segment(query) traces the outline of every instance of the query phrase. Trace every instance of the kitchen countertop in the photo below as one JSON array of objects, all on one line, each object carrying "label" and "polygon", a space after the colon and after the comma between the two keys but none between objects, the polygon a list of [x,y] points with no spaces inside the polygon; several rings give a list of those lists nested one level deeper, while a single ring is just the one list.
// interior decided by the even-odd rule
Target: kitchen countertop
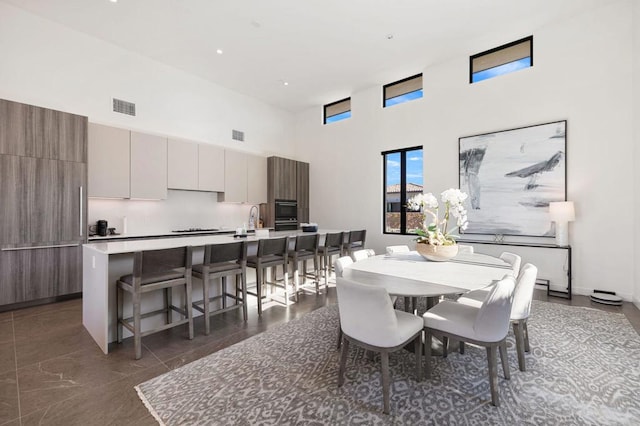
[{"label": "kitchen countertop", "polygon": [[[138,251],[151,250],[188,246],[204,246],[210,244],[223,244],[241,240],[255,242],[262,238],[251,235],[241,238],[235,238],[230,232],[225,230],[226,234],[218,232],[211,235],[199,235],[195,236],[191,235],[174,236],[167,238],[153,238],[115,241],[93,242],[93,241],[83,246],[106,255],[125,253],[130,253]],[[269,231],[269,238],[286,237],[294,237],[297,235],[308,235],[313,233],[304,232],[298,229],[297,231]],[[338,230],[325,230],[321,229],[316,233],[323,235],[327,233],[342,232]]]},{"label": "kitchen countertop", "polygon": [[[236,230],[228,229],[221,229],[214,231],[176,232],[169,231],[171,232],[152,234],[122,234],[102,236],[95,235],[87,237],[89,242],[106,241],[131,240],[132,239],[146,239],[171,238],[189,236],[215,235],[226,234],[234,234]],[[249,234],[255,231],[248,231]]]}]

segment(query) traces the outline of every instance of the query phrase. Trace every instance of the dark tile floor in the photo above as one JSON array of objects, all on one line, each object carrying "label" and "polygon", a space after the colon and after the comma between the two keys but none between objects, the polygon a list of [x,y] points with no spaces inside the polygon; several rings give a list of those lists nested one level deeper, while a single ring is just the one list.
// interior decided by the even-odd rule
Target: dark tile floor
[{"label": "dark tile floor", "polygon": [[[129,338],[121,345],[114,345],[109,355],[104,355],[82,326],[82,308],[80,299],[10,312],[0,313],[0,425],[155,425],[156,423],[139,399],[133,387],[140,383],[285,322],[336,301],[335,288],[330,288],[328,294],[316,295],[311,294],[301,295],[299,303],[287,307],[271,303],[259,319],[254,306],[250,311],[249,322],[243,323],[239,310],[212,318],[212,333],[208,336],[203,335],[203,318],[195,318],[196,337],[190,342],[186,337],[186,329],[181,327],[143,338],[144,351],[142,360],[134,361],[132,343]],[[623,312],[640,334],[640,311],[628,302],[622,308],[592,304],[587,297],[575,296],[572,301],[549,297],[550,302],[592,307],[614,312]],[[548,300],[542,291],[536,291],[536,299]]]}]

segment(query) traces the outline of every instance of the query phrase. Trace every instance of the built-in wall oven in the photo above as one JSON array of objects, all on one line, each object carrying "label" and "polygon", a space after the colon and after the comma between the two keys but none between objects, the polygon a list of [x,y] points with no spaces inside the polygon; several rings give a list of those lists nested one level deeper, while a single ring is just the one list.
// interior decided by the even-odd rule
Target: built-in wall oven
[{"label": "built-in wall oven", "polygon": [[275,200],[275,219],[274,223],[276,231],[296,230],[298,229],[297,206],[297,200]]}]

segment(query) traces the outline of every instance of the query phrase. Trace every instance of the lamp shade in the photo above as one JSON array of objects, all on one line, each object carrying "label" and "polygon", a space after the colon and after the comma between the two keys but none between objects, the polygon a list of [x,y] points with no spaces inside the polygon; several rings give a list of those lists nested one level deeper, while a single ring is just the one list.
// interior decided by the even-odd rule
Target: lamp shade
[{"label": "lamp shade", "polygon": [[569,222],[575,220],[575,214],[574,203],[571,201],[565,201],[561,202],[549,202],[549,209],[550,215],[552,220],[556,222]]}]

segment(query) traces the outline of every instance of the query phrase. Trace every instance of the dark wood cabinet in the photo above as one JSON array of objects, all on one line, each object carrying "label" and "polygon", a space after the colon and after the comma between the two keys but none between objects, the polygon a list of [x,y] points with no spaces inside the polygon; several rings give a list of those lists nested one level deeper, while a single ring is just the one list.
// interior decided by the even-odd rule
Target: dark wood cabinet
[{"label": "dark wood cabinet", "polygon": [[80,292],[82,285],[81,244],[86,242],[87,118],[66,113],[4,100],[0,100],[0,305],[44,299]]},{"label": "dark wood cabinet", "polygon": [[86,140],[87,128],[87,121],[86,117],[6,100],[0,100],[0,154],[79,162],[86,162],[87,154]]},{"label": "dark wood cabinet", "polygon": [[0,200],[2,200],[0,223],[0,242],[2,246],[13,245],[77,241],[83,239],[86,207],[86,198],[83,193],[86,173],[86,164],[28,157],[0,155]]},{"label": "dark wood cabinet", "polygon": [[284,200],[295,200],[297,196],[297,161],[279,157],[268,157],[268,199],[271,200],[279,199]]},{"label": "dark wood cabinet", "polygon": [[296,187],[296,197],[298,204],[298,223],[309,223],[309,163],[301,162],[296,162],[297,169],[296,178],[297,182]]},{"label": "dark wood cabinet", "polygon": [[77,293],[82,291],[82,251],[80,242],[66,246],[55,246],[29,247],[22,249],[5,249],[0,252],[0,297],[2,304],[9,304],[25,302],[42,299],[54,298],[61,295]]},{"label": "dark wood cabinet", "polygon": [[279,157],[269,157],[267,165],[268,185],[268,202],[265,209],[262,209],[266,227],[274,227],[275,200],[296,200],[298,204],[298,223],[309,222],[309,163],[301,162]]}]

